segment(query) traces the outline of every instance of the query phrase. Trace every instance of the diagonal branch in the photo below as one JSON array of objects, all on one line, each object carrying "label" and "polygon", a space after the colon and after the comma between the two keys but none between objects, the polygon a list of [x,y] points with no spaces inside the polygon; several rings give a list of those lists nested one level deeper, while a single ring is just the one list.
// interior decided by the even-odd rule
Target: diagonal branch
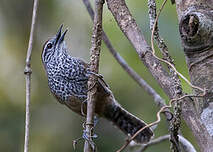
[{"label": "diagonal branch", "polygon": [[167,72],[160,63],[158,59],[156,59],[153,55],[150,47],[147,43],[144,37],[135,20],[132,16],[124,0],[107,0],[107,4],[109,9],[113,15],[117,23],[121,30],[129,40],[135,49],[139,56],[141,60],[149,70],[153,76],[157,81],[163,89],[167,95],[171,98],[173,98],[175,94],[175,89],[174,82]]},{"label": "diagonal branch", "polygon": [[[90,65],[90,71],[94,73],[98,74],[99,62],[100,52],[101,48],[102,30],[102,16],[104,0],[95,0],[95,12],[93,28],[93,32],[91,42],[91,46]],[[98,80],[97,76],[93,75],[90,75],[88,82],[88,86],[89,90],[87,96],[87,108],[86,127],[86,135],[88,138],[88,140],[85,140],[84,151],[85,152],[91,152],[95,150],[95,147],[93,141],[93,134],[94,122],[95,105],[97,86],[96,88],[97,78]]]},{"label": "diagonal branch", "polygon": [[30,35],[28,46],[28,48],[26,58],[26,65],[24,71],[25,76],[26,80],[26,108],[25,125],[25,137],[24,148],[24,152],[28,152],[29,150],[29,134],[30,116],[30,105],[31,87],[31,76],[32,72],[31,67],[31,57],[32,49],[34,34],[35,24],[37,13],[38,4],[38,0],[34,0],[33,10],[32,19]]}]

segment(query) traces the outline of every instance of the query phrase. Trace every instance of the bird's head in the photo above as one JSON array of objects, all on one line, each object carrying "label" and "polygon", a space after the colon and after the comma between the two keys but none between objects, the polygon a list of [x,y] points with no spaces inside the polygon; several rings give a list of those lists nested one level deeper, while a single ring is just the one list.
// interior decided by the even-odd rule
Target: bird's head
[{"label": "bird's head", "polygon": [[51,59],[56,58],[59,56],[60,56],[61,53],[66,52],[67,47],[66,46],[64,39],[65,35],[68,30],[65,30],[62,34],[62,29],[63,25],[61,25],[59,29],[59,30],[55,36],[51,38],[47,41],[46,42],[43,46],[43,49],[41,57],[42,57],[42,61],[44,64],[48,63]]}]

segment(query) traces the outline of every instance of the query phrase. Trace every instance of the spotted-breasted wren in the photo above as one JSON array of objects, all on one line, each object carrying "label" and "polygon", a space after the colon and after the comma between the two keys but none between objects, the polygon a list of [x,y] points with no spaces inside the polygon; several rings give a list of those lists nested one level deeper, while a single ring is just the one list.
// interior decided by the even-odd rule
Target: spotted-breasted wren
[{"label": "spotted-breasted wren", "polygon": [[[64,39],[67,30],[62,34],[62,25],[59,30],[55,36],[51,38],[44,44],[42,53],[41,57],[48,79],[48,84],[50,89],[52,93],[60,103],[66,105],[67,107],[81,115],[82,115],[82,105],[86,101],[87,97],[88,86],[87,84],[89,75],[93,73],[89,69],[88,64],[83,61],[82,59],[74,57],[68,54],[67,46],[66,45]],[[138,130],[146,125],[146,123],[130,113],[120,106],[115,99],[111,91],[107,90],[111,93],[106,93],[107,86],[104,86],[105,83],[103,83],[99,80],[97,83],[97,98],[95,112],[97,116],[105,118],[110,121],[115,125],[122,131],[127,135],[131,136],[135,134]],[[147,128],[136,136],[134,140],[139,143],[143,143],[148,142],[153,135],[151,128]],[[86,114],[86,104],[83,105],[83,110]]]}]

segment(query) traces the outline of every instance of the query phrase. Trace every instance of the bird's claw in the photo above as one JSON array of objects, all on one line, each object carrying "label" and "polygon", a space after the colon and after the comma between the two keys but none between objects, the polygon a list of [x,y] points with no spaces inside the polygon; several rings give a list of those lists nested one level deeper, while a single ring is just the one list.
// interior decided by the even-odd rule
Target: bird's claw
[{"label": "bird's claw", "polygon": [[101,79],[103,79],[103,76],[100,74],[90,71],[89,73]]},{"label": "bird's claw", "polygon": [[84,128],[82,138],[88,142],[91,146],[94,152],[95,150],[96,152],[96,145],[93,140],[93,139],[99,137],[95,134],[91,136],[92,135],[88,135],[91,133],[87,132]]},{"label": "bird's claw", "polygon": [[87,99],[85,99],[81,104],[81,112],[82,116],[86,116],[86,114],[84,112],[84,104],[87,103]]}]

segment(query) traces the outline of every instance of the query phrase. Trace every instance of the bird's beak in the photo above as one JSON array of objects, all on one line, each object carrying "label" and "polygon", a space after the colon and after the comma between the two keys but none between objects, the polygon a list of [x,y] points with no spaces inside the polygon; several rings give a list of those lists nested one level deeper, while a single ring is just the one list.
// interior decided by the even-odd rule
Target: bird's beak
[{"label": "bird's beak", "polygon": [[56,45],[61,36],[61,32],[63,27],[63,24],[62,24],[59,29],[59,30],[56,35],[56,39],[55,44]]},{"label": "bird's beak", "polygon": [[59,39],[58,42],[58,44],[61,44],[63,41],[66,34],[68,30],[66,29]]},{"label": "bird's beak", "polygon": [[55,44],[58,45],[56,44],[61,44],[63,42],[65,35],[66,34],[68,30],[66,29],[63,34],[61,34],[62,30],[63,24],[62,24],[59,29],[58,33],[56,35],[56,39]]}]

